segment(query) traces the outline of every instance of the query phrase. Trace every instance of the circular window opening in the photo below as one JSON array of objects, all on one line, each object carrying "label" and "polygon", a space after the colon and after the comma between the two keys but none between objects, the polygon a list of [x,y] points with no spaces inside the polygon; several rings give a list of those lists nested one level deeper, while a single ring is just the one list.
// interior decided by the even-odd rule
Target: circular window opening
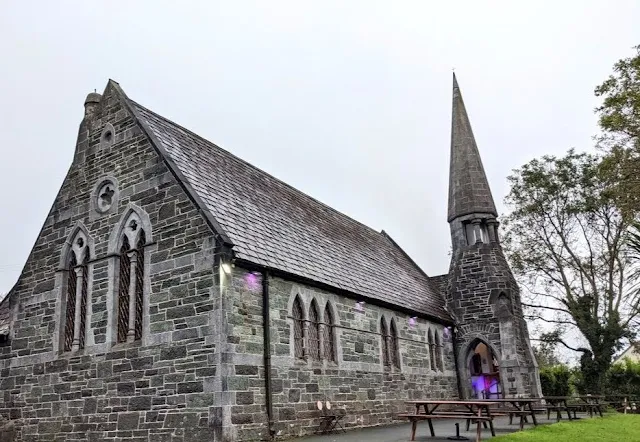
[{"label": "circular window opening", "polygon": [[105,212],[111,208],[114,202],[114,197],[116,189],[114,183],[110,181],[105,181],[99,188],[96,197],[97,197],[96,204],[98,211],[102,213]]}]

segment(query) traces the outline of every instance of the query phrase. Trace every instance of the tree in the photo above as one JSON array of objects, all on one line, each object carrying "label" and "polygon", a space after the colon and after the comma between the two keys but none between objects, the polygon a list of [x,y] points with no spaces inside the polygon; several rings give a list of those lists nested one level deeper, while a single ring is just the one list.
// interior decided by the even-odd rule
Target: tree
[{"label": "tree", "polygon": [[556,352],[558,333],[556,332],[549,333],[543,333],[540,338],[540,344],[533,346],[533,350],[538,366],[541,370],[547,368],[560,365],[560,362],[556,355],[555,350]]},{"label": "tree", "polygon": [[[601,392],[603,377],[611,365],[612,355],[622,346],[622,340],[632,338],[631,325],[640,312],[640,305],[626,245],[629,231],[630,217],[622,214],[617,204],[618,196],[614,177],[620,172],[612,162],[603,161],[601,157],[571,150],[563,157],[546,156],[531,161],[515,171],[509,178],[511,189],[506,200],[512,211],[506,218],[505,248],[518,278],[527,291],[524,305],[532,316],[552,324],[557,332],[546,341],[559,343],[570,349],[581,353],[580,363],[587,389],[591,392]],[[562,330],[576,328],[589,345],[577,347],[570,345],[562,338]]]},{"label": "tree", "polygon": [[602,131],[598,144],[606,154],[603,162],[612,164],[619,172],[615,179],[616,192],[619,200],[618,204],[623,213],[632,212],[640,213],[640,45],[635,48],[635,55],[618,61],[614,66],[612,75],[595,89],[595,95],[602,98],[602,105],[595,109],[599,117],[599,125]]},{"label": "tree", "polygon": [[614,73],[604,82],[595,89],[595,95],[603,98],[603,103],[595,110],[599,115],[599,125],[608,135],[616,135],[618,143],[627,144],[636,144],[640,138],[640,46],[635,46],[635,56],[620,60],[613,66]]}]

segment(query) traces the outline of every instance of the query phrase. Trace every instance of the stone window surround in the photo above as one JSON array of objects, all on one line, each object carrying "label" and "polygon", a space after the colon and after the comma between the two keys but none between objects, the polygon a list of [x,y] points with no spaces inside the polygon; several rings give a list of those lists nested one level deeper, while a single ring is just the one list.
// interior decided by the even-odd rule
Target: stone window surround
[{"label": "stone window surround", "polygon": [[[93,220],[103,216],[111,215],[116,213],[118,209],[118,204],[120,193],[118,179],[112,176],[105,176],[96,181],[92,190],[90,200],[91,207],[90,216],[90,220]],[[103,186],[110,182],[113,186],[114,193],[112,197],[112,205],[106,210],[102,211],[98,206],[99,191]]]},{"label": "stone window surround", "polygon": [[432,371],[441,373],[444,372],[444,338],[443,332],[440,328],[429,326],[428,328],[426,342],[429,348],[429,358],[430,368]]},{"label": "stone window surround", "polygon": [[[153,238],[153,231],[148,214],[141,208],[131,203],[124,211],[119,221],[114,227],[109,238],[108,251],[108,271],[109,281],[107,293],[107,336],[104,351],[139,346],[144,346],[169,341],[169,336],[150,337],[150,330],[149,306],[151,254],[154,245]],[[117,343],[117,324],[120,269],[120,249],[124,235],[128,236],[130,246],[135,249],[141,229],[145,232],[144,258],[143,291],[142,336],[141,340],[123,343]],[[131,220],[135,220],[138,224],[136,231],[132,232],[127,228],[130,224]]]},{"label": "stone window surround", "polygon": [[[376,330],[365,328],[352,327],[341,321],[341,316],[338,312],[338,306],[350,304],[358,299],[339,295],[300,284],[293,284],[288,296],[286,320],[289,327],[290,354],[281,360],[281,364],[293,366],[307,365],[311,368],[320,367],[324,365],[317,362],[312,365],[309,361],[296,358],[294,354],[294,338],[292,308],[296,296],[300,298],[303,315],[306,311],[310,301],[315,298],[320,306],[328,301],[332,309],[334,324],[334,338],[336,345],[334,349],[336,362],[327,364],[327,368],[338,366],[350,370],[354,363],[342,360],[342,353],[340,346],[343,331],[356,332],[366,334],[374,334],[381,340],[380,319],[383,314],[388,319],[394,319],[397,325],[409,319],[409,315],[398,315],[396,311],[373,304],[370,306],[376,310]],[[444,365],[444,351],[445,343],[443,330],[446,325],[420,320],[415,326],[424,330],[421,334],[422,338],[416,339],[409,336],[403,336],[403,331],[401,327],[397,327],[398,337],[398,350],[401,368],[393,369],[398,372],[417,373],[427,374],[412,367],[404,367],[402,353],[402,342],[423,346],[427,344],[426,337],[428,328],[437,329],[442,337],[443,353],[443,371],[431,374],[453,374],[452,368]],[[352,369],[381,373],[389,371],[383,367],[382,358],[381,341],[378,341],[379,345],[378,350],[380,355],[377,363],[367,363],[366,368],[358,367]],[[427,362],[426,370],[431,371]],[[354,309],[357,314],[364,314]]]},{"label": "stone window surround", "polygon": [[[339,333],[339,316],[332,302],[319,296],[309,295],[303,292],[296,292],[290,296],[287,319],[289,323],[290,337],[290,354],[297,364],[306,364],[314,366],[322,366],[335,367],[339,365],[340,355],[338,343],[340,342]],[[318,332],[320,357],[316,360],[309,355],[309,345],[308,341],[309,333],[309,316],[310,308],[315,303],[318,316],[318,322],[319,328]],[[303,324],[303,358],[296,357],[294,345],[295,338],[294,333],[294,321],[296,320],[293,316],[293,305],[296,298],[300,302],[303,316],[302,320]],[[326,325],[324,314],[327,308],[331,310],[333,317],[333,335],[334,343],[333,347],[334,355],[334,360],[330,360],[324,356],[325,345],[324,341],[325,337],[324,329]]]},{"label": "stone window surround", "polygon": [[435,371],[440,372],[444,371],[443,352],[443,347],[444,347],[440,331],[437,329],[435,329],[434,334],[434,345],[435,355],[434,359],[436,364]]},{"label": "stone window surround", "polygon": [[498,242],[498,228],[499,224],[495,217],[486,217],[481,215],[473,214],[461,219],[466,246],[471,247],[477,244],[493,243]]},{"label": "stone window surround", "polygon": [[114,144],[115,136],[115,130],[112,124],[107,122],[104,126],[100,136],[101,147],[109,147]]},{"label": "stone window surround", "polygon": [[[67,309],[66,305],[68,277],[70,270],[68,266],[70,255],[73,252],[82,259],[82,253],[89,253],[89,257],[95,257],[94,241],[83,222],[77,221],[62,247],[55,279],[54,286],[57,290],[55,313],[56,317],[53,344],[53,353],[62,356],[76,356],[88,353],[93,343],[93,331],[91,325],[92,304],[91,300],[93,281],[93,259],[89,259],[87,266],[87,298],[85,324],[85,340],[84,345],[81,349],[75,339],[79,332],[79,323],[80,317],[76,314],[74,329],[74,342],[71,351],[64,351],[63,343]],[[84,245],[80,247],[77,243],[78,238],[83,238]],[[80,299],[76,293],[76,309]]]},{"label": "stone window surround", "polygon": [[[387,323],[386,315],[382,314],[380,317],[379,326],[381,356],[381,360],[384,370],[396,370],[401,371],[402,364],[402,360],[399,343],[399,335],[395,317],[392,317]],[[383,334],[382,326],[384,323],[387,334]],[[393,350],[391,345],[388,344],[393,340],[394,341]],[[392,351],[396,354],[392,356]]]}]

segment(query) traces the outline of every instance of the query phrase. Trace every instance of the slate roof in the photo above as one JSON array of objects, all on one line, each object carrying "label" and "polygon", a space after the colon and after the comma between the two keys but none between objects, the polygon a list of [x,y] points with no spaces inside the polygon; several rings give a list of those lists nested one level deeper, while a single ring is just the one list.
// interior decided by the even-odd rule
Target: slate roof
[{"label": "slate roof", "polygon": [[458,217],[474,213],[488,213],[497,217],[497,213],[492,195],[477,146],[455,74],[453,76],[452,130],[449,187],[448,218],[449,222]]},{"label": "slate roof", "polygon": [[10,309],[10,297],[8,293],[0,302],[0,335],[8,335],[10,331],[10,324],[11,320]]},{"label": "slate roof", "polygon": [[447,290],[448,280],[449,275],[447,274],[441,274],[443,275],[439,275],[431,277],[429,279],[432,284],[439,292],[444,294]]},{"label": "slate roof", "polygon": [[168,157],[193,190],[202,203],[234,245],[233,250],[237,258],[341,289],[354,294],[391,304],[448,322],[452,319],[444,308],[444,299],[417,265],[384,232],[377,232],[288,185],[186,129],[131,100],[118,88],[144,130],[148,133],[159,151]]}]

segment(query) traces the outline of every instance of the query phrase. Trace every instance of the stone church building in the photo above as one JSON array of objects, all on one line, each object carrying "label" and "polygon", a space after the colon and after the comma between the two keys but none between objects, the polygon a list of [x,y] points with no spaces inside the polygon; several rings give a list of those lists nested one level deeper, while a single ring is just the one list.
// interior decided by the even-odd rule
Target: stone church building
[{"label": "stone church building", "polygon": [[428,277],[387,233],[375,231],[286,184],[129,98],[117,82],[109,81],[103,93],[88,94],[73,161],[18,280],[0,306],[0,416],[18,441],[150,441],[167,442],[268,440],[312,433],[320,423],[316,402],[328,400],[345,411],[347,428],[391,423],[410,399],[539,395],[540,387],[517,285],[501,248],[497,213],[457,82],[454,76],[448,220],[453,250],[449,274]]}]

